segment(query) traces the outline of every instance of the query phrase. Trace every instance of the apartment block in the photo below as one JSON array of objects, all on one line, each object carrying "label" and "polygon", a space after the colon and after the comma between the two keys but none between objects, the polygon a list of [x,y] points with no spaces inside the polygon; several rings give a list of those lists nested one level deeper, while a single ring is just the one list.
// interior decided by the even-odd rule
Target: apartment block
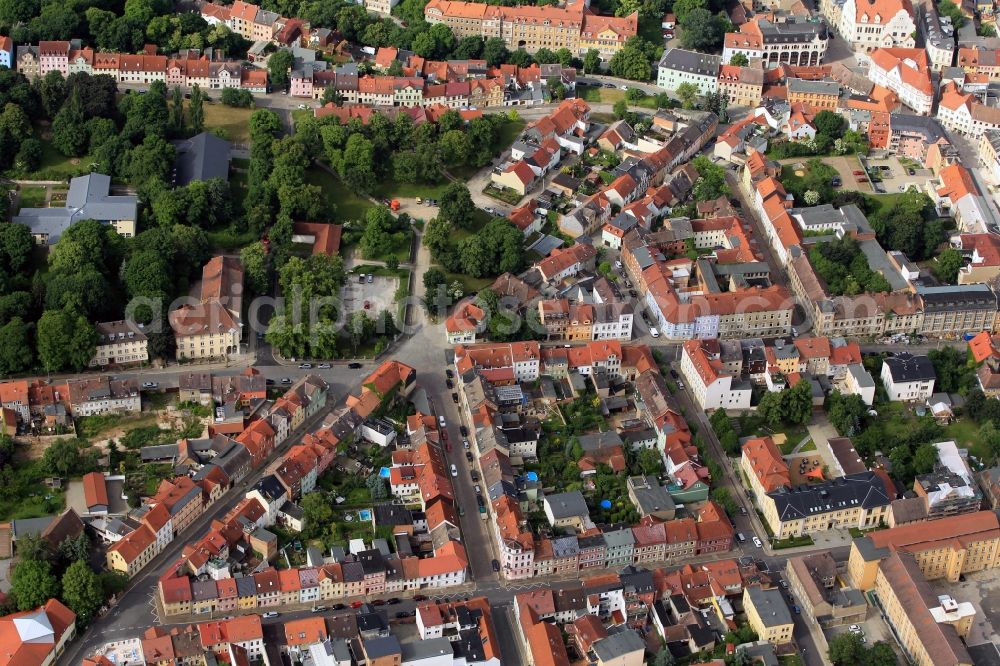
[{"label": "apartment block", "polygon": [[760,58],[764,69],[772,69],[784,64],[795,66],[817,66],[822,63],[829,40],[828,28],[824,21],[810,21],[790,19],[783,22],[773,22],[766,18],[755,18],[739,26],[739,32],[726,33],[724,41],[723,63],[729,63],[734,54],[742,54],[751,60]]},{"label": "apartment block", "polygon": [[123,320],[113,322],[102,322],[95,325],[98,334],[98,338],[94,356],[87,365],[91,367],[137,363],[148,361],[147,337],[141,324],[133,326]]}]

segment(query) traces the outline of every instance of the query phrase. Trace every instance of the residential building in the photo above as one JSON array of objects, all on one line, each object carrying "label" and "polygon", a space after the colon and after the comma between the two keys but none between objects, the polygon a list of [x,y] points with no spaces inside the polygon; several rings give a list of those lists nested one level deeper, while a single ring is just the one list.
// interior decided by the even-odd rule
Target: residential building
[{"label": "residential building", "polygon": [[938,595],[926,581],[913,555],[905,552],[894,552],[881,562],[876,577],[873,594],[884,619],[901,646],[908,660],[917,666],[936,666],[942,664],[951,664],[955,666],[972,666],[973,662],[962,640],[972,627],[976,613],[974,606],[968,602],[959,603],[948,595]]},{"label": "residential building", "polygon": [[840,584],[837,565],[829,551],[807,555],[795,556],[788,559],[784,572],[789,591],[800,604],[807,621],[815,623],[824,629],[865,622],[868,606],[864,596],[860,591]]},{"label": "residential building", "polygon": [[930,62],[926,50],[918,48],[878,48],[870,53],[871,64],[867,73],[872,82],[895,92],[902,103],[921,115],[930,115],[935,97],[935,91],[931,76]]},{"label": "residential building", "polygon": [[0,67],[5,67],[9,69],[13,69],[15,64],[14,51],[14,47],[12,39],[8,36],[0,36]]},{"label": "residential building", "polygon": [[137,198],[133,195],[110,195],[111,180],[109,176],[96,173],[71,179],[65,206],[45,208],[22,208],[11,221],[26,225],[39,245],[54,245],[69,227],[81,220],[92,219],[113,227],[118,234],[126,238],[132,238],[136,235],[137,212]]},{"label": "residential building", "polygon": [[983,165],[984,172],[992,183],[1000,183],[1000,129],[987,129],[981,133],[978,145],[978,154]]},{"label": "residential building", "polygon": [[840,94],[840,85],[837,81],[823,80],[811,80],[793,77],[789,77],[786,82],[787,94],[787,100],[790,105],[799,104],[805,104],[816,112],[823,110],[835,110],[839,102]]},{"label": "residential building", "polygon": [[551,527],[571,527],[581,531],[590,525],[589,510],[581,491],[572,491],[550,495],[546,495],[543,501],[543,509]]},{"label": "residential building", "polygon": [[655,476],[630,476],[627,480],[627,488],[628,496],[642,517],[648,516],[665,521],[673,520],[675,516],[675,503],[665,488],[660,484]]},{"label": "residential building", "polygon": [[958,581],[961,575],[1000,567],[1000,521],[992,510],[942,518],[938,520],[912,523],[873,532],[854,540],[848,560],[848,576],[855,587],[867,592],[873,587],[878,563],[893,551],[912,553],[927,580],[944,579],[953,583]]},{"label": "residential building", "polygon": [[216,178],[228,181],[231,143],[209,132],[202,132],[190,138],[172,141],[175,151],[174,183],[176,187],[185,186],[194,181],[205,181]]},{"label": "residential building", "polygon": [[939,72],[946,68],[951,67],[954,61],[956,48],[955,31],[950,17],[941,16],[933,4],[921,4],[921,11],[922,15],[918,21],[919,35],[922,39],[931,63],[931,68],[935,71]]},{"label": "residential building", "polygon": [[934,443],[938,453],[938,460],[934,470],[928,474],[918,475],[914,481],[913,492],[924,501],[926,519],[934,519],[978,511],[982,503],[982,496],[966,460],[953,441]]},{"label": "residential building", "polygon": [[688,382],[696,402],[701,409],[749,409],[752,389],[751,385],[723,365],[720,360],[721,351],[718,340],[689,340],[682,345],[681,373]]},{"label": "residential building", "polygon": [[177,360],[217,358],[239,353],[242,325],[243,269],[238,259],[233,257],[217,256],[207,262],[203,269],[200,304],[194,305],[184,305],[169,313],[169,319],[177,341]]},{"label": "residential building", "polygon": [[940,99],[938,105],[938,116],[942,125],[949,129],[974,138],[981,137],[985,132],[1000,130],[1000,107],[984,103],[980,98],[973,94],[962,90],[951,81],[942,85]]},{"label": "residential building", "polygon": [[846,0],[842,3],[837,0],[823,0],[820,6],[821,11],[838,27],[840,36],[850,44],[855,50],[869,52],[880,47],[895,47],[914,48],[917,29],[915,12],[910,0]]},{"label": "residential building", "polygon": [[[756,68],[721,64],[718,77],[717,90],[726,96],[730,107],[740,107],[757,108],[761,103],[764,85],[764,70]],[[723,62],[728,62],[724,58]]]},{"label": "residential building", "polygon": [[903,352],[898,355],[884,359],[880,377],[883,385],[886,390],[890,401],[924,402],[934,393],[935,374],[933,365],[927,356],[916,356]]},{"label": "residential building", "polygon": [[66,394],[72,416],[77,417],[109,413],[137,413],[141,411],[141,400],[138,382],[134,379],[112,380],[108,375],[89,379],[71,380],[66,383]]},{"label": "residential building", "polygon": [[4,653],[0,661],[5,666],[50,666],[63,654],[66,644],[75,637],[76,622],[76,614],[57,599],[53,598],[34,610],[22,611],[0,617],[0,633],[2,637]]},{"label": "residential building", "polygon": [[148,361],[147,337],[141,324],[131,325],[127,321],[98,322],[95,326],[98,336],[94,357],[88,362],[90,367],[103,367],[111,365],[123,365]]},{"label": "residential building", "polygon": [[757,58],[761,59],[763,69],[773,69],[781,65],[816,67],[822,63],[829,40],[828,30],[825,22],[800,20],[792,17],[782,22],[773,22],[767,18],[756,17],[739,26],[739,31],[725,34],[722,62],[729,63],[733,55],[739,53],[744,55],[750,60]]},{"label": "residential building", "polygon": [[762,504],[767,494],[791,486],[790,474],[788,466],[774,442],[770,436],[752,438],[743,444],[741,455],[741,468],[748,480],[757,502]]},{"label": "residential building", "polygon": [[749,626],[754,630],[761,639],[776,645],[782,645],[792,642],[794,625],[791,613],[779,588],[766,589],[758,585],[751,585],[744,588],[743,593],[743,604]]},{"label": "residential building", "polygon": [[722,62],[721,57],[702,53],[675,48],[667,48],[658,63],[657,87],[673,91],[682,83],[690,83],[697,86],[700,95],[707,95],[717,91],[719,71]]},{"label": "residential building", "polygon": [[563,6],[526,6],[502,7],[455,0],[432,0],[424,8],[425,21],[432,24],[443,23],[449,26],[458,40],[467,36],[498,37],[503,39],[510,50],[524,49],[531,53],[543,48],[555,50],[566,48],[576,55],[582,56],[591,48],[597,49],[603,59],[608,59],[622,47],[628,38],[637,34],[637,12],[625,17],[600,16],[588,9],[583,0],[575,0]]},{"label": "residential building", "polygon": [[887,489],[885,479],[879,474],[871,471],[844,476],[824,482],[779,489],[766,494],[761,501],[761,509],[775,537],[780,539],[792,536],[800,536],[833,529],[869,529],[888,521],[889,511],[893,493]]}]

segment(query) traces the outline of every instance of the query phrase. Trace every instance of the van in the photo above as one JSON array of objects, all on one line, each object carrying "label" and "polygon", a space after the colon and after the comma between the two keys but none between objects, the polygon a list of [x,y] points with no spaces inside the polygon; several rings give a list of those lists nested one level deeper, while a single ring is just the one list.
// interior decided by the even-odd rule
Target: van
[{"label": "van", "polygon": [[657,329],[655,327],[651,327],[650,329],[650,333],[653,338],[657,338],[659,337],[659,333]]},{"label": "van", "polygon": [[746,538],[744,534],[740,532],[741,533],[737,533],[737,537],[738,539],[741,543],[745,543],[746,542]]}]

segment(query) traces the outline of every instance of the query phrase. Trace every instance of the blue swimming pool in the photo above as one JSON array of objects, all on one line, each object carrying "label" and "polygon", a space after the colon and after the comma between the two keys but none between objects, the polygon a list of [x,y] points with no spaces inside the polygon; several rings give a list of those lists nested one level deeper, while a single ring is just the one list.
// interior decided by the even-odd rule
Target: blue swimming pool
[{"label": "blue swimming pool", "polygon": [[360,520],[365,521],[370,521],[372,516],[370,510],[364,509],[358,511],[358,515]]}]

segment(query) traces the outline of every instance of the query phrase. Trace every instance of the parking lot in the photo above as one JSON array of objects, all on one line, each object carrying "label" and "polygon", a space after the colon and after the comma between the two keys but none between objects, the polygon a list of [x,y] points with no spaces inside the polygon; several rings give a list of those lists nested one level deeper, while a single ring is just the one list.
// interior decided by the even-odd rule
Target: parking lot
[{"label": "parking lot", "polygon": [[[858,183],[858,176],[855,172],[863,170],[857,156],[833,156],[820,158],[823,163],[832,167],[836,170],[841,180],[841,185],[838,189],[846,191],[856,191],[871,193],[872,189],[865,177],[861,176],[863,181]],[[783,159],[778,162],[784,165],[805,165],[813,158],[805,157]]]},{"label": "parking lot", "polygon": [[[399,278],[375,275],[370,283],[365,278],[362,282],[360,276],[365,266],[360,266],[357,273],[351,273],[342,290],[345,312],[345,319],[355,311],[362,310],[367,312],[374,318],[377,313],[383,310],[394,312],[394,296],[399,284]],[[367,302],[368,308],[364,307]]]},{"label": "parking lot", "polygon": [[959,603],[969,601],[975,606],[976,615],[966,641],[969,646],[983,643],[1000,642],[1000,637],[995,629],[1000,621],[1000,579],[991,571],[981,571],[965,576],[966,580],[955,583],[940,580],[930,583],[936,594],[947,594],[953,596]]},{"label": "parking lot", "polygon": [[[922,189],[924,183],[934,175],[929,169],[915,168],[915,164],[908,167],[895,156],[883,158],[868,158],[867,162],[870,169],[879,169],[881,177],[881,185],[886,193],[898,193],[904,191],[912,185]],[[913,174],[908,173],[912,168]]]},{"label": "parking lot", "polygon": [[[867,617],[865,621],[859,625],[866,644],[870,646],[876,642],[883,641],[888,643],[898,650],[895,640],[876,608],[869,607]],[[850,631],[850,625],[844,625],[827,629],[824,633],[827,643],[836,636],[842,633],[846,633]]]}]

